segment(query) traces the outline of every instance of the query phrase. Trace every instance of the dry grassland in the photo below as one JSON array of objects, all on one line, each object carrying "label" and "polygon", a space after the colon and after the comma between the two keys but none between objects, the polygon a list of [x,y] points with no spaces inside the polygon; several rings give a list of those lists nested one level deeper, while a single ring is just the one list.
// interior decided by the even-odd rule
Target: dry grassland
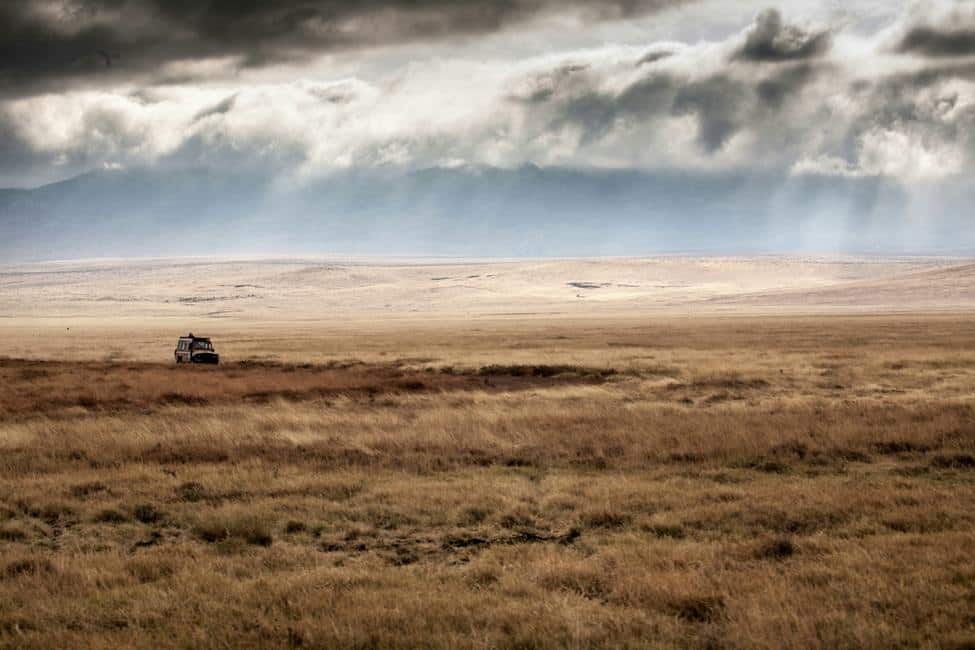
[{"label": "dry grassland", "polygon": [[401,323],[345,328],[229,326],[212,334],[226,363],[217,368],[174,367],[164,326],[2,330],[12,357],[0,360],[0,647],[587,647],[599,645],[673,647],[972,647],[975,643],[975,328],[969,314],[925,316],[791,317]]}]

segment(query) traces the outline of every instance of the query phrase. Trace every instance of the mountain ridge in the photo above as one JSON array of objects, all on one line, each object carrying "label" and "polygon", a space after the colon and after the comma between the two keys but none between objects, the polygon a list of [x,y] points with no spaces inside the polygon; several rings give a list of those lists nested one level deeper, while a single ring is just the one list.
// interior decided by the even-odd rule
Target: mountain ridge
[{"label": "mountain ridge", "polygon": [[921,239],[904,212],[905,199],[898,185],[879,179],[775,178],[784,189],[769,196],[768,176],[525,166],[512,169],[493,167],[432,167],[413,171],[351,172],[336,174],[300,184],[283,184],[272,176],[203,166],[177,169],[98,170],[32,189],[0,189],[0,257],[13,261],[101,257],[236,254],[313,254],[331,250],[359,254],[535,256],[639,255],[684,250],[723,252],[833,251],[898,252],[945,251],[944,246],[972,245],[957,234],[966,221],[962,215],[940,221]]}]

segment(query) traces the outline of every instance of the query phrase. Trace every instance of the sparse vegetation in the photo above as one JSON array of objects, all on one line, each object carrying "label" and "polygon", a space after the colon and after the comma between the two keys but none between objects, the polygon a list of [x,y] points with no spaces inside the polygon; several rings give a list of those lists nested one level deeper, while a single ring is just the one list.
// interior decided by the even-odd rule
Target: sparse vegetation
[{"label": "sparse vegetation", "polygon": [[975,359],[975,332],[966,317],[931,316],[910,318],[779,318],[643,324],[525,324],[519,331],[428,334],[378,334],[342,356],[298,362],[291,338],[275,340],[277,360],[232,361],[267,337],[242,332],[220,347],[229,362],[218,368],[179,368],[143,362],[0,360],[0,647],[159,646],[312,646],[570,647],[646,645],[670,647],[823,647],[964,646],[975,642]]},{"label": "sparse vegetation", "polygon": [[194,534],[205,542],[211,543],[240,541],[248,544],[262,546],[271,546],[273,539],[269,518],[252,514],[242,509],[236,512],[212,514],[198,522],[193,528]]}]

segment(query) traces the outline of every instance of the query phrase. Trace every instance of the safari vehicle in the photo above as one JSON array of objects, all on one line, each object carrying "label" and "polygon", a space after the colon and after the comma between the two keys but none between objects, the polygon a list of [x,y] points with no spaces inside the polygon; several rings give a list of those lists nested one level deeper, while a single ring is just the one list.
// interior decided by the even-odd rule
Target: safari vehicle
[{"label": "safari vehicle", "polygon": [[219,354],[215,351],[210,338],[194,336],[191,332],[187,335],[179,338],[174,354],[176,363],[192,363],[215,364],[219,364]]}]

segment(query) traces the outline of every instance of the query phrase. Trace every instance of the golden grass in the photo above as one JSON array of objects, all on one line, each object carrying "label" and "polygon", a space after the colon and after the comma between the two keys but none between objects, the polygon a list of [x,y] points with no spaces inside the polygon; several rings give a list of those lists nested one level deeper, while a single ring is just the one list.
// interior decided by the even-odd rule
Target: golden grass
[{"label": "golden grass", "polygon": [[219,369],[178,368],[137,358],[107,364],[97,346],[76,350],[76,362],[56,359],[57,339],[38,347],[45,359],[0,361],[0,647],[172,646],[453,647],[653,646],[688,647],[961,647],[975,643],[975,349],[975,332],[966,316],[709,319],[647,324],[632,322],[506,323],[495,331],[391,330],[362,334],[355,349],[339,350],[331,333],[265,340],[260,364],[247,359],[262,337],[260,330],[244,331],[220,352],[230,361]]},{"label": "golden grass", "polygon": [[0,416],[40,414],[57,415],[78,406],[88,411],[123,411],[144,410],[167,405],[198,406],[232,402],[265,403],[275,399],[298,401],[353,395],[371,397],[409,392],[429,392],[467,390],[495,391],[602,381],[614,375],[613,370],[564,364],[498,365],[485,366],[478,369],[428,366],[424,368],[405,367],[403,363],[370,364],[354,361],[299,365],[244,361],[218,366],[183,366],[157,363],[61,362],[0,358]]}]

